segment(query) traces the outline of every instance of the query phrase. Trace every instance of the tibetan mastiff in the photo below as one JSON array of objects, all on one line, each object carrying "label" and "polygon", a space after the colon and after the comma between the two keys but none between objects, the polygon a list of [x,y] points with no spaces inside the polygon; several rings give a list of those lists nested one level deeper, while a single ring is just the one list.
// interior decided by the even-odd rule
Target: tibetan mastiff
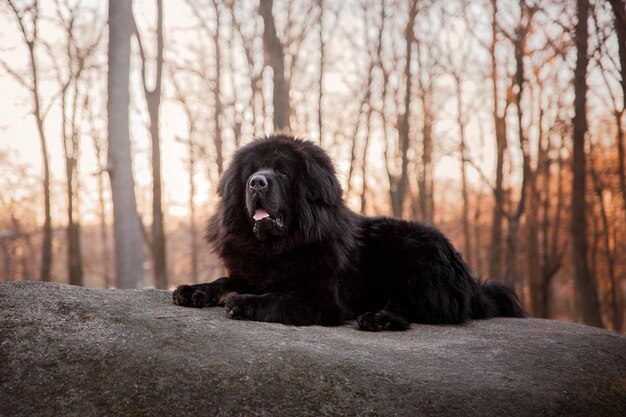
[{"label": "tibetan mastiff", "polygon": [[331,160],[323,150],[311,142],[284,135],[277,135],[256,140],[238,150],[220,180],[217,191],[220,198],[216,211],[209,221],[206,237],[223,261],[229,276],[204,284],[178,286],[172,295],[174,303],[181,306],[196,307],[224,306],[228,318],[274,322],[292,325],[338,325],[347,320],[356,319],[359,329],[371,331],[408,329],[410,323],[451,324],[499,316],[522,317],[524,313],[513,291],[502,283],[482,282],[474,277],[460,255],[443,234],[434,228],[420,223],[385,217],[363,217],[347,209]]}]

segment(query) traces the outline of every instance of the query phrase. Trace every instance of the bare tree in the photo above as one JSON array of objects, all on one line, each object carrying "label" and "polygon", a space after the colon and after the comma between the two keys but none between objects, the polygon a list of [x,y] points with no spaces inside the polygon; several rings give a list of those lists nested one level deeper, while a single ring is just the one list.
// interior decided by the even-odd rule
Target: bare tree
[{"label": "bare tree", "polygon": [[398,130],[400,146],[401,163],[400,172],[397,178],[394,178],[390,188],[391,192],[391,203],[394,216],[398,217],[402,217],[405,197],[408,187],[408,154],[410,143],[410,123],[413,73],[411,69],[413,50],[416,41],[414,29],[418,8],[418,0],[412,0],[409,2],[408,19],[404,33],[405,45],[404,86],[405,91],[403,104],[404,108],[403,113],[398,115]]},{"label": "bare tree", "polygon": [[[346,195],[351,196],[353,189],[353,179],[355,175],[359,161],[361,162],[362,185],[361,194],[361,209],[363,213],[366,205],[365,197],[366,187],[365,180],[367,151],[369,140],[368,133],[372,112],[371,104],[372,88],[372,80],[374,68],[374,64],[370,59],[370,64],[367,72],[366,81],[364,85],[364,92],[360,94],[362,97],[360,101],[353,129],[349,137],[351,142],[349,170],[346,182]],[[363,141],[361,158],[359,158],[359,143]]]},{"label": "bare tree", "polygon": [[[110,259],[109,240],[109,227],[107,223],[107,215],[105,195],[104,176],[104,169],[98,168],[93,174],[97,179],[97,194],[98,206],[99,228],[99,237],[101,248],[101,252],[102,274],[104,278],[104,285],[106,289],[113,285],[109,268]],[[89,127],[89,133],[95,153],[95,158],[101,168],[107,164],[103,160],[105,143],[101,133],[101,129],[98,127],[94,113],[94,110],[89,107],[91,102],[87,96],[84,105],[85,111]]]},{"label": "bare tree", "polygon": [[[497,279],[504,276],[503,263],[504,241],[503,243],[506,196],[506,191],[504,181],[505,175],[504,171],[505,167],[506,152],[508,148],[508,137],[507,112],[514,100],[511,93],[511,88],[508,74],[501,75],[501,60],[499,59],[498,48],[501,43],[499,38],[502,32],[499,22],[499,0],[490,0],[490,32],[491,38],[489,42],[482,41],[473,31],[471,19],[466,15],[465,20],[470,27],[470,31],[476,38],[480,46],[486,50],[489,56],[489,77],[491,85],[492,101],[492,117],[494,124],[494,133],[496,153],[495,158],[495,182],[491,187],[494,198],[491,227],[488,269],[490,278]],[[507,80],[503,87],[502,78]]]},{"label": "bare tree", "polygon": [[132,30],[132,2],[125,0],[109,0],[109,39],[108,98],[107,104],[109,144],[107,168],[111,182],[113,205],[117,287],[122,288],[141,288],[143,284],[143,251],[141,225],[137,211],[132,168],[129,132],[129,99],[130,41]]},{"label": "bare tree", "polygon": [[603,326],[600,311],[597,288],[590,273],[587,256],[588,252],[586,216],[586,174],[585,135],[587,131],[586,100],[587,89],[588,39],[588,32],[589,0],[577,0],[577,11],[578,21],[576,25],[575,36],[577,55],[576,65],[574,75],[574,84],[575,96],[574,100],[575,112],[572,123],[573,127],[572,189],[571,206],[571,230],[575,271],[575,281],[580,303],[581,317],[584,323],[599,327]]},{"label": "bare tree", "polygon": [[619,69],[621,93],[622,97],[621,109],[614,103],[614,112],[616,120],[617,130],[617,148],[620,190],[622,195],[623,208],[626,219],[626,166],[625,145],[623,119],[626,112],[626,1],[622,0],[610,0],[614,17],[614,27],[618,43]]},{"label": "bare tree", "polygon": [[[557,169],[556,182],[556,195],[552,197],[549,185],[551,181],[550,161],[547,156],[549,152],[545,152],[545,161],[538,160],[543,170],[543,177],[544,181],[541,230],[542,261],[541,266],[541,308],[533,313],[538,317],[551,318],[551,287],[553,279],[561,267],[567,245],[560,243],[564,205],[564,176],[565,166],[563,155],[564,147],[563,132],[559,132],[560,140],[556,162]],[[550,213],[552,200],[555,206],[551,217]],[[562,121],[557,121],[556,125],[563,125]]]},{"label": "bare tree", "polygon": [[[466,257],[468,264],[473,265],[473,260],[474,254],[472,250],[471,227],[469,218],[470,214],[469,186],[467,175],[467,165],[468,161],[467,148],[467,142],[465,130],[467,117],[465,111],[463,100],[463,78],[462,71],[457,71],[455,67],[451,72],[452,77],[454,81],[456,104],[456,120],[459,131],[459,150],[460,164],[461,186],[461,191],[463,203],[462,215],[463,233],[463,255]],[[467,63],[467,59],[464,55],[462,63]]]},{"label": "bare tree", "polygon": [[[515,29],[515,33],[507,35],[514,46],[515,66],[514,85],[517,90],[514,94],[520,150],[522,157],[522,176],[517,203],[507,214],[508,226],[506,254],[505,280],[511,284],[519,284],[520,279],[518,271],[518,246],[520,221],[526,209],[528,191],[531,173],[530,166],[530,155],[528,135],[524,121],[524,108],[522,102],[526,88],[527,81],[525,73],[524,59],[527,53],[527,35],[531,29],[533,16],[535,9],[527,5],[525,0],[519,0],[520,19]],[[533,267],[531,272],[534,276],[538,275],[538,269]],[[529,250],[534,251],[538,248],[534,245]],[[536,260],[538,256],[536,252],[532,257]]]},{"label": "bare tree", "polygon": [[602,227],[602,237],[610,286],[609,296],[611,308],[610,310],[612,321],[613,329],[617,331],[621,330],[623,319],[623,309],[621,305],[621,290],[618,285],[618,279],[616,275],[616,259],[615,246],[611,241],[614,229],[609,222],[609,218],[605,204],[603,195],[605,187],[596,169],[593,165],[593,161],[591,161],[590,171],[593,187],[599,208]]},{"label": "bare tree", "polygon": [[436,66],[433,57],[433,51],[436,47],[429,42],[427,45],[424,41],[417,41],[417,46],[416,50],[419,65],[418,76],[418,94],[421,104],[423,120],[422,125],[422,140],[421,159],[418,169],[418,198],[421,220],[427,223],[434,223],[434,202],[433,155],[435,114],[434,105],[434,77],[433,73]]},{"label": "bare tree", "polygon": [[[561,226],[563,206],[563,137],[570,134],[569,121],[564,121],[555,109],[567,107],[560,95],[554,95],[552,88],[558,85],[558,75],[560,71],[558,66],[548,67],[542,59],[531,70],[535,77],[528,80],[530,97],[535,104],[537,138],[533,152],[536,156],[536,167],[530,169],[528,180],[528,208],[526,216],[526,257],[531,311],[534,316],[548,318],[550,314],[551,283],[561,266],[566,247],[560,241]],[[555,177],[552,171],[553,166],[558,170]],[[542,75],[547,67],[548,77]],[[558,138],[559,146],[555,143]],[[556,152],[557,158],[552,157]]]},{"label": "bare tree", "polygon": [[263,19],[264,24],[263,39],[265,49],[267,56],[268,65],[272,68],[273,76],[273,100],[274,122],[274,130],[290,129],[290,124],[289,117],[291,112],[289,100],[289,91],[285,77],[285,57],[283,45],[277,34],[274,18],[272,11],[273,7],[273,0],[260,0],[259,13]]},{"label": "bare tree", "polygon": [[141,76],[144,95],[148,110],[150,122],[152,179],[152,223],[150,244],[154,266],[154,273],[155,283],[158,288],[165,289],[168,281],[167,272],[166,238],[164,231],[164,224],[162,204],[161,152],[160,137],[160,113],[163,66],[164,61],[163,56],[163,0],[156,0],[157,12],[156,35],[157,40],[156,51],[156,71],[153,88],[149,88],[146,70],[146,63],[147,59],[139,31],[134,19],[133,24],[134,32],[138,42],[141,59]]},{"label": "bare tree", "polygon": [[319,142],[322,147],[324,143],[323,134],[323,92],[324,76],[326,60],[326,49],[325,28],[324,23],[325,9],[326,9],[324,0],[317,0],[319,9],[319,70],[318,92],[317,113],[318,128]]},{"label": "bare tree", "polygon": [[[256,19],[247,19],[239,16],[234,5],[239,4],[242,2],[226,1],[227,9],[232,17],[234,28],[240,40],[247,65],[249,82],[251,94],[248,106],[249,106],[252,119],[252,129],[255,136],[259,135],[264,131],[266,110],[263,94],[263,74],[264,64],[263,60],[257,57],[261,54],[256,53],[255,43],[260,37]],[[235,137],[237,147],[239,144],[240,136]]]},{"label": "bare tree", "polygon": [[83,285],[83,269],[81,248],[79,184],[79,176],[78,167],[80,144],[80,115],[81,107],[78,103],[88,95],[81,90],[81,79],[100,41],[103,31],[99,30],[93,31],[94,36],[79,36],[86,26],[97,29],[98,25],[95,13],[88,15],[88,10],[77,4],[62,4],[57,0],[56,15],[65,35],[61,44],[63,53],[59,53],[51,44],[45,44],[56,71],[56,79],[60,87],[59,97],[62,117],[61,128],[61,136],[66,168],[66,176],[67,214],[68,218],[67,231],[67,263],[69,279],[69,283],[73,285]]},{"label": "bare tree", "polygon": [[40,281],[50,281],[52,264],[52,230],[50,184],[50,176],[48,144],[44,128],[44,124],[47,111],[43,107],[43,102],[40,91],[39,61],[37,57],[36,50],[40,43],[39,34],[39,23],[40,13],[39,2],[35,0],[21,9],[14,0],[6,0],[18,25],[21,36],[28,50],[29,68],[27,76],[10,67],[4,60],[0,61],[5,70],[23,86],[29,90],[33,100],[33,106],[32,113],[35,117],[42,155],[44,203],[45,218],[43,228],[42,253],[40,276]]},{"label": "bare tree", "polygon": [[221,17],[221,12],[219,2],[215,0],[212,3],[215,14],[215,33],[213,38],[215,61],[215,86],[214,119],[215,128],[214,139],[216,151],[216,159],[219,176],[223,173],[224,166],[222,128],[221,122],[223,109],[221,94],[222,74],[222,57],[220,43]]},{"label": "bare tree", "polygon": [[[349,136],[351,143],[349,168],[346,186],[346,196],[352,196],[354,187],[353,182],[359,163],[360,165],[361,189],[358,193],[360,197],[360,212],[365,213],[367,206],[367,167],[368,151],[370,143],[370,131],[372,120],[374,102],[373,93],[373,87],[375,72],[380,62],[380,58],[385,20],[384,6],[382,7],[381,20],[379,25],[372,21],[368,14],[372,6],[371,1],[364,0],[359,4],[364,17],[365,24],[359,38],[361,40],[365,39],[367,48],[367,69],[364,75],[360,77],[365,79],[362,85],[363,92],[359,91],[358,96],[361,97],[353,128]],[[375,33],[377,40],[371,46],[368,39],[370,33]],[[371,28],[376,28],[375,32]]]},{"label": "bare tree", "polygon": [[[214,22],[209,21],[205,16],[204,11],[204,7],[199,6],[195,1],[188,1],[188,5],[196,18],[204,35],[205,35],[213,47],[213,62],[214,74],[210,79],[212,86],[212,94],[214,98],[212,119],[213,119],[214,130],[212,135],[215,149],[215,160],[217,168],[217,173],[219,177],[224,169],[224,142],[222,132],[222,121],[224,110],[224,106],[222,98],[222,72],[223,60],[220,40],[221,38],[220,33],[222,29],[222,5],[220,1],[216,0],[211,0],[210,3],[214,13]],[[234,17],[234,5],[231,4],[231,12]],[[241,135],[236,135],[236,139],[240,136]]]},{"label": "bare tree", "polygon": [[498,6],[497,0],[491,0],[492,12],[492,40],[488,47],[490,56],[493,103],[493,110],[494,128],[496,144],[496,165],[494,195],[494,205],[492,217],[491,240],[491,246],[489,266],[489,276],[495,279],[503,276],[502,267],[502,260],[503,246],[502,242],[504,213],[505,194],[503,182],[504,176],[504,160],[507,147],[507,131],[506,114],[510,102],[506,94],[504,107],[499,105],[502,95],[499,85],[499,79],[498,64],[496,50],[498,41],[497,37],[499,32],[497,20]]}]

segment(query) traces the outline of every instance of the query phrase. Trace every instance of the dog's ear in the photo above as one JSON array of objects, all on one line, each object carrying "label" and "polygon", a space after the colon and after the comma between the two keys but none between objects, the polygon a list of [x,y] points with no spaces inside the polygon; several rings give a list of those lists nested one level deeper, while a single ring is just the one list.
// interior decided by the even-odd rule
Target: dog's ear
[{"label": "dog's ear", "polygon": [[239,216],[241,215],[243,206],[241,200],[243,193],[242,186],[238,177],[239,173],[237,169],[238,163],[234,159],[223,172],[218,183],[217,189],[217,193],[220,198],[214,214],[209,223],[206,236],[207,240],[213,243],[222,239],[226,232],[234,233],[239,226]]},{"label": "dog's ear", "polygon": [[337,179],[333,166],[328,157],[317,157],[313,155],[309,158],[305,158],[304,168],[305,172],[303,180],[303,186],[306,199],[310,201],[320,201],[328,205],[334,205],[340,202],[342,197],[342,191]]},{"label": "dog's ear", "polygon": [[298,205],[299,211],[299,227],[302,238],[307,242],[318,241],[324,238],[336,238],[341,231],[337,230],[338,218],[338,213],[343,213],[342,202],[342,191],[336,176],[332,163],[326,154],[321,149],[318,151],[314,150],[303,159],[303,171],[301,187],[300,201]]},{"label": "dog's ear", "polygon": [[235,168],[236,164],[235,163],[231,163],[222,174],[219,180],[217,188],[217,193],[221,198],[225,198],[233,194],[234,188],[238,187],[237,186],[237,172]]}]

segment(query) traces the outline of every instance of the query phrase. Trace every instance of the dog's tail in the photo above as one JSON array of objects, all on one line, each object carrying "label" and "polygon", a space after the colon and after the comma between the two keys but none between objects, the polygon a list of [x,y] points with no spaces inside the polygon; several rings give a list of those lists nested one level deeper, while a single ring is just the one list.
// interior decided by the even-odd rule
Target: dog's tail
[{"label": "dog's tail", "polygon": [[489,307],[490,313],[489,315],[497,317],[527,317],[514,291],[505,283],[492,281],[488,281],[481,283],[481,292],[484,300]]}]

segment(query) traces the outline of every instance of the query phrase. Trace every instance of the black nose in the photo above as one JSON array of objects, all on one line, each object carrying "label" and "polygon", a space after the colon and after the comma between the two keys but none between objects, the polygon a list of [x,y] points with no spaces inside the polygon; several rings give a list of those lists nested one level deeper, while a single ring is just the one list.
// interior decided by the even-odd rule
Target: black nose
[{"label": "black nose", "polygon": [[262,174],[255,174],[250,178],[249,183],[249,187],[257,191],[262,190],[268,187],[268,180],[266,176]]}]

